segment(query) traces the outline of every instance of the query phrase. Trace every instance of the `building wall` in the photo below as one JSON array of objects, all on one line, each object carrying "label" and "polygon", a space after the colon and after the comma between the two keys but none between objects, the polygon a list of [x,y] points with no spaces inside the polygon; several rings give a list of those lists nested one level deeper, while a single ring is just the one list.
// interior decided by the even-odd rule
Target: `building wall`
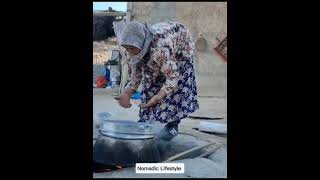
[{"label": "building wall", "polygon": [[178,21],[186,25],[190,29],[195,43],[201,33],[207,42],[207,46],[206,50],[202,51],[197,50],[195,55],[196,61],[197,81],[199,96],[227,96],[227,64],[214,50],[214,48],[218,42],[216,38],[222,36],[220,35],[227,32],[227,2],[129,2],[128,7],[128,11],[132,6],[131,20],[145,21],[151,24],[163,21]]}]

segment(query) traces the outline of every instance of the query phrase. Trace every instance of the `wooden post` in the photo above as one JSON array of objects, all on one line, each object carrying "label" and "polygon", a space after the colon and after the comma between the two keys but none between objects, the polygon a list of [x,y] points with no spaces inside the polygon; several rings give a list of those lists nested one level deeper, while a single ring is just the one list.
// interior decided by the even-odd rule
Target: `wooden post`
[{"label": "wooden post", "polygon": [[132,19],[133,4],[133,2],[128,2],[127,5],[127,15],[126,16],[127,22],[131,21]]}]

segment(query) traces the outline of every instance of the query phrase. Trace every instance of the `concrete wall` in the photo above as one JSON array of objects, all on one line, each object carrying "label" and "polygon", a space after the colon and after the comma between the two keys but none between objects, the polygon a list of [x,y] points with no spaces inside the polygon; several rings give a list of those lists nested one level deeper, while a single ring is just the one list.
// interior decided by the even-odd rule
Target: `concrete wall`
[{"label": "concrete wall", "polygon": [[186,25],[190,30],[193,36],[195,42],[199,37],[200,32],[207,42],[207,47],[205,51],[196,51],[196,59],[197,81],[200,96],[227,96],[227,64],[213,49],[216,45],[218,43],[216,39],[220,35],[227,32],[227,2],[128,2],[128,11],[132,5],[131,20],[145,21],[151,24],[158,22],[171,20],[174,21],[178,21]]}]

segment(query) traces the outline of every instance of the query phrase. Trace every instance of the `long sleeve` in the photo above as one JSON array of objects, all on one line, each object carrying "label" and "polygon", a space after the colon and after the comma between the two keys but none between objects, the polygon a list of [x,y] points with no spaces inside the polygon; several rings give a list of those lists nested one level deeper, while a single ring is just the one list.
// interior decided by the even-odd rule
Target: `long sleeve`
[{"label": "long sleeve", "polygon": [[170,51],[169,48],[163,47],[153,48],[153,60],[157,63],[160,68],[160,70],[164,75],[166,78],[166,80],[164,84],[161,89],[162,90],[164,90],[168,97],[178,86],[179,76],[179,74],[177,66],[177,61],[170,55]]},{"label": "long sleeve", "polygon": [[129,88],[136,90],[137,90],[141,82],[142,78],[142,71],[138,64],[133,66],[128,65],[129,71],[129,81],[125,88],[127,90]]}]

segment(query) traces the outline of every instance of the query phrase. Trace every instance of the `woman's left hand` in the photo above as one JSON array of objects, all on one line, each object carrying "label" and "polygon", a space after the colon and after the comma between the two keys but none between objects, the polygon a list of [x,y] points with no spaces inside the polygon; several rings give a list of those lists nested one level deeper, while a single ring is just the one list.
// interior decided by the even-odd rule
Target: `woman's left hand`
[{"label": "woman's left hand", "polygon": [[156,106],[159,102],[160,104],[161,99],[163,99],[166,95],[166,93],[165,92],[161,90],[158,94],[152,97],[147,103],[143,103],[138,106],[141,108],[150,108]]}]

